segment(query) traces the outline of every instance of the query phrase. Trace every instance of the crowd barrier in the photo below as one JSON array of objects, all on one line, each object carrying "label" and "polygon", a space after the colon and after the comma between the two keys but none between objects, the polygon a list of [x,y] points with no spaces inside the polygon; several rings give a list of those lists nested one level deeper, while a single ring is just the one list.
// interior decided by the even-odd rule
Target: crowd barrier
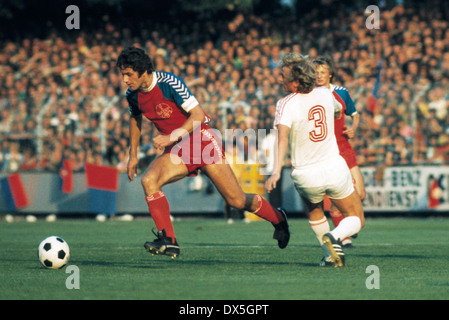
[{"label": "crowd barrier", "polygon": [[[366,187],[366,197],[364,203],[365,213],[394,212],[444,212],[449,213],[449,166],[405,166],[384,168],[366,167],[361,168]],[[62,193],[60,177],[57,173],[32,172],[22,172],[20,174],[28,200],[28,205],[17,210],[15,214],[98,214],[102,212],[89,212],[89,195],[84,173],[75,173],[73,179],[73,189],[71,193]],[[225,204],[219,193],[206,177],[200,176],[196,178],[186,178],[166,186],[163,190],[170,203],[171,212],[176,215],[192,215],[201,214],[222,215]],[[119,174],[119,185],[116,197],[116,214],[149,214],[139,178],[130,183],[126,174]],[[291,182],[290,175],[291,169],[286,167],[283,171],[282,188],[282,203],[288,212],[295,213],[304,213],[304,207]],[[251,173],[243,184],[252,191],[263,192],[262,176],[254,177],[254,170],[249,170]],[[0,198],[0,213],[14,213],[8,211],[4,194]],[[250,181],[254,181],[254,185],[252,189]]]},{"label": "crowd barrier", "polygon": [[449,212],[449,166],[400,166],[381,168],[374,168],[370,167],[362,168],[366,191],[366,197],[363,203],[366,212],[374,211],[381,212],[421,212],[434,211]]}]

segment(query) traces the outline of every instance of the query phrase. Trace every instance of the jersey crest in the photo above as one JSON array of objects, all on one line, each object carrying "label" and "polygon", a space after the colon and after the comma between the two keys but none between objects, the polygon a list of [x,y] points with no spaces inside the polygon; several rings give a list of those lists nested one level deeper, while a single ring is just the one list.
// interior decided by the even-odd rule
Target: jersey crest
[{"label": "jersey crest", "polygon": [[171,106],[165,103],[161,103],[156,106],[156,113],[159,117],[163,119],[166,119],[170,118],[170,117],[173,112],[173,110]]}]

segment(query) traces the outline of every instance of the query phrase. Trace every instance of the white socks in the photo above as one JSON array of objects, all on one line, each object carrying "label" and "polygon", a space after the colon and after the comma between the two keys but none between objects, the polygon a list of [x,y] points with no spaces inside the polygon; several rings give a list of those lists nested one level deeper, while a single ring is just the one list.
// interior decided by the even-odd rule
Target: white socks
[{"label": "white socks", "polygon": [[361,230],[361,221],[359,217],[355,216],[349,216],[345,218],[344,218],[335,229],[330,232],[334,238],[338,241],[340,241],[357,233]]},{"label": "white socks", "polygon": [[315,221],[310,221],[309,219],[309,223],[319,242],[323,251],[325,258],[329,257],[330,253],[326,246],[326,245],[323,244],[322,238],[325,234],[329,232],[330,230],[329,224],[326,217],[323,218],[323,219]]},{"label": "white socks", "polygon": [[318,240],[321,245],[323,244],[322,238],[324,235],[325,234],[329,232],[330,230],[329,224],[326,217],[323,218],[323,219],[315,221],[310,221],[309,219],[309,225],[310,225]]},{"label": "white socks", "polygon": [[327,248],[323,243],[322,237],[327,233],[331,233],[335,239],[340,241],[357,233],[361,230],[361,221],[359,217],[355,216],[350,216],[341,220],[339,224],[335,229],[330,232],[330,227],[326,217],[320,220],[314,221],[308,221],[319,242],[323,251],[325,258],[330,256],[329,250]]}]

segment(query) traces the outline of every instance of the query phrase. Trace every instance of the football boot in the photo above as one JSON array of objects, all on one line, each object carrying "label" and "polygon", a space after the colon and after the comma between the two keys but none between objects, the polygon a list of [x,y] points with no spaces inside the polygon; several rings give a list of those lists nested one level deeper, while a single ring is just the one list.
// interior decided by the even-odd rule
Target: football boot
[{"label": "football boot", "polygon": [[167,255],[173,258],[177,257],[180,253],[180,248],[176,240],[166,236],[165,228],[163,230],[156,233],[152,230],[153,233],[156,237],[156,239],[152,241],[147,241],[144,245],[145,249],[153,255],[157,254],[158,255]]},{"label": "football boot", "polygon": [[323,257],[319,265],[321,267],[325,267],[334,266],[334,263],[324,257]]},{"label": "football boot", "polygon": [[331,260],[335,267],[343,267],[345,264],[345,258],[341,243],[334,238],[331,233],[327,233],[322,238],[323,242],[326,246],[331,254],[330,260]]},{"label": "football boot", "polygon": [[288,244],[290,237],[289,224],[288,226],[287,215],[286,210],[282,208],[278,208],[278,211],[283,215],[284,219],[284,220],[277,224],[273,224],[275,230],[272,238],[278,240],[278,244],[279,248],[284,249]]}]

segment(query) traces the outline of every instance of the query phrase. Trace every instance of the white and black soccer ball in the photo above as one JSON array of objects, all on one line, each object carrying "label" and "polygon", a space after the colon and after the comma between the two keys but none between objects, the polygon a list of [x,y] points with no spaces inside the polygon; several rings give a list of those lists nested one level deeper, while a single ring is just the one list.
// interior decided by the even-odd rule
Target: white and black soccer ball
[{"label": "white and black soccer ball", "polygon": [[61,238],[57,236],[50,236],[41,242],[38,248],[38,256],[40,261],[45,268],[52,269],[60,269],[66,265],[70,257],[70,250],[68,245],[66,241]]}]

